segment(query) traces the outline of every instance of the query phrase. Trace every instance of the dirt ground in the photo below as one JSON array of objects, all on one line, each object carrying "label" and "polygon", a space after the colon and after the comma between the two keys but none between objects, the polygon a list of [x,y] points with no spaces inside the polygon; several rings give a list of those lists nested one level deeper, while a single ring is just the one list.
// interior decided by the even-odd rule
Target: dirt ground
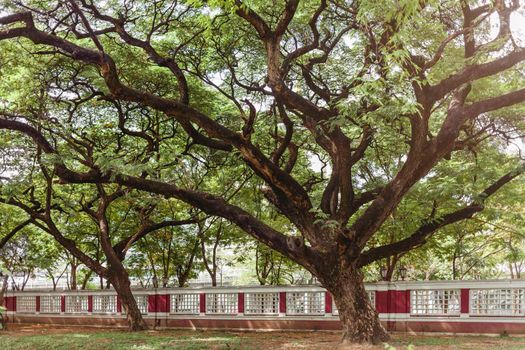
[{"label": "dirt ground", "polygon": [[[31,339],[51,339],[50,344],[55,344],[57,349],[68,349],[67,343],[60,345],[61,339],[67,339],[67,335],[85,337],[84,341],[90,338],[98,348],[109,349],[121,349],[123,345],[118,339],[125,339],[129,343],[135,344],[148,349],[163,349],[167,348],[182,349],[260,349],[268,350],[281,349],[327,350],[337,348],[341,335],[337,332],[249,332],[215,331],[169,330],[155,330],[144,332],[137,336],[123,330],[91,327],[49,327],[49,325],[14,325],[10,324],[8,332],[0,332],[0,349],[2,349],[2,338],[6,339],[7,349],[23,349],[30,348],[29,344],[22,345]],[[457,336],[432,334],[426,335],[416,335],[394,334],[392,340],[389,345],[383,344],[376,346],[356,346],[351,349],[368,349],[373,350],[386,349],[393,350],[408,349],[427,350],[450,349],[471,349],[510,350],[525,349],[525,338],[521,337]],[[185,341],[192,344],[192,346],[180,344]],[[71,343],[70,348],[76,348],[75,343]],[[101,347],[104,342],[108,345]],[[174,339],[184,339],[179,341]]]}]

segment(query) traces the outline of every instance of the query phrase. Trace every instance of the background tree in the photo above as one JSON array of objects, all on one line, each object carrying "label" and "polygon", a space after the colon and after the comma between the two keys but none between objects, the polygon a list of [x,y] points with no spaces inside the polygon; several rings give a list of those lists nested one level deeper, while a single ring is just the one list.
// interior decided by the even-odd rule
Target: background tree
[{"label": "background tree", "polygon": [[199,258],[200,244],[199,238],[194,230],[181,227],[168,227],[151,234],[138,242],[135,247],[128,260],[128,265],[131,266],[130,275],[139,279],[140,283],[143,287],[153,286],[153,279],[157,280],[159,285],[154,287],[164,287],[172,286],[185,287],[190,279],[196,277],[199,270],[200,270],[196,260]]}]

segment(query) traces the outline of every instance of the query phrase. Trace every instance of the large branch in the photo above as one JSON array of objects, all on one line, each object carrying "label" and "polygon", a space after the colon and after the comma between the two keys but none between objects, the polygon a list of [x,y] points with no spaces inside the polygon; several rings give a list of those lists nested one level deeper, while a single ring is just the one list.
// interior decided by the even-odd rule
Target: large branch
[{"label": "large branch", "polygon": [[159,230],[163,228],[170,227],[180,226],[197,223],[199,220],[191,219],[184,220],[168,220],[157,223],[142,226],[136,233],[121,240],[117,244],[112,247],[118,255],[124,255],[127,251],[133,244],[147,235],[151,233]]},{"label": "large branch", "polygon": [[96,273],[103,277],[107,277],[107,269],[80,250],[74,241],[64,236],[49,217],[44,213],[32,207],[30,207],[19,201],[13,198],[7,199],[0,198],[0,202],[11,206],[19,208],[26,212],[31,218],[29,223],[41,229],[55,238],[56,241],[65,249]]},{"label": "large branch", "polygon": [[[180,188],[172,184],[144,178],[113,173],[102,174],[97,168],[84,173],[75,172],[69,169],[61,162],[56,162],[55,167],[55,172],[63,181],[74,183],[93,183],[97,184],[108,183],[114,183],[150,193],[154,193],[170,198],[176,198],[210,215],[222,217],[229,220],[261,242],[302,264],[306,267],[312,266],[312,262],[315,257],[314,251],[309,247],[305,245],[303,240],[297,237],[287,236],[279,232],[257,219],[253,215],[217,196],[211,194]],[[18,131],[32,138],[41,148],[45,153],[59,155],[43,135],[30,125],[16,121],[0,119],[0,129],[5,129]]]},{"label": "large branch", "polygon": [[[141,40],[134,37],[125,29],[124,22],[120,19],[114,18],[110,16],[101,14],[95,5],[89,4],[84,0],[81,0],[83,6],[90,10],[95,17],[99,19],[110,23],[124,42],[128,44],[142,49],[150,58],[154,62],[159,66],[168,68],[176,78],[178,82],[179,94],[179,101],[184,104],[189,104],[189,92],[187,80],[177,62],[171,58],[162,56],[151,44],[149,40]],[[89,24],[85,24],[86,30],[91,30]],[[81,13],[80,9],[76,8],[78,12]]]},{"label": "large branch", "polygon": [[274,32],[275,32],[276,36],[279,36],[283,35],[295,14],[296,10],[299,3],[299,0],[288,0],[284,10],[280,17]]},{"label": "large branch", "polygon": [[[281,51],[280,49],[282,33],[273,31],[263,19],[253,10],[238,1],[239,9],[236,11],[237,15],[247,21],[258,33],[266,49],[268,73],[268,84],[271,88],[273,93],[289,108],[297,110],[318,122],[327,119],[333,115],[327,108],[319,107],[307,99],[287,87],[283,80],[281,62]],[[296,6],[295,2],[291,0],[282,15],[280,24],[288,26],[295,12]],[[278,28],[278,30],[283,31],[287,28]]]},{"label": "large branch", "polygon": [[[278,167],[255,146],[239,134],[229,129],[212,119],[187,105],[128,87],[120,82],[115,63],[108,54],[82,47],[57,36],[40,31],[35,27],[30,13],[21,13],[0,18],[0,24],[11,24],[22,22],[27,26],[0,31],[0,40],[10,38],[25,37],[37,44],[49,45],[62,51],[73,59],[94,65],[99,67],[108,88],[115,97],[124,100],[137,102],[163,112],[168,115],[173,117],[183,125],[187,127],[193,122],[206,131],[213,139],[207,138],[201,142],[206,146],[212,148],[229,149],[233,146],[239,150],[244,161],[275,191],[284,193],[292,202],[295,211],[309,213],[312,206],[308,195],[302,186],[289,174]],[[306,214],[308,218],[305,223],[299,223],[300,225],[313,226],[314,217]]]},{"label": "large branch", "polygon": [[425,124],[417,114],[412,117],[412,136],[410,148],[405,162],[392,181],[388,183],[358,219],[353,223],[348,232],[349,243],[353,243],[348,252],[353,258],[357,258],[370,238],[382,225],[411,187],[431,170],[437,162],[453,149],[455,141],[466,118],[463,107],[466,98],[470,90],[468,85],[456,91],[449,106],[446,117],[436,137],[428,142],[427,137],[428,124],[421,126],[421,124]]},{"label": "large branch", "polygon": [[447,94],[464,84],[486,77],[491,76],[497,73],[502,72],[525,60],[525,49],[518,49],[502,57],[486,63],[469,65],[462,70],[444,79],[437,84],[429,88],[429,93],[432,99],[436,101],[442,98]]},{"label": "large branch", "polygon": [[484,210],[484,201],[499,190],[499,189],[512,180],[525,172],[525,165],[514,171],[507,173],[478,195],[478,199],[474,201],[469,205],[465,207],[426,222],[407,238],[396,242],[378,247],[372,248],[362,253],[358,260],[358,266],[362,267],[378,260],[397,254],[406,252],[424,244],[436,232],[440,229],[448,225],[470,218],[475,214]]},{"label": "large branch", "polygon": [[525,102],[525,88],[517,90],[495,97],[480,101],[475,102],[465,108],[465,114],[470,118],[476,117],[481,114],[499,109],[505,107]]},{"label": "large branch", "polygon": [[244,19],[252,25],[255,29],[259,35],[259,37],[264,38],[271,35],[271,29],[263,19],[254,11],[249,8],[243,3],[239,0],[235,0],[235,4],[237,7],[236,11],[235,11],[237,15]]},{"label": "large branch", "polygon": [[32,222],[32,218],[26,220],[19,224],[14,228],[0,240],[0,250],[20,231]]}]

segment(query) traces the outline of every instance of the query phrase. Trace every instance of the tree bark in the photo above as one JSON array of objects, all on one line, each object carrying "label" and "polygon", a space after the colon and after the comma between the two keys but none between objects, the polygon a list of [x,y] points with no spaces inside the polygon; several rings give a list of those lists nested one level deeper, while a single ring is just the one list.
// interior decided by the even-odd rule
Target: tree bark
[{"label": "tree bark", "polygon": [[124,268],[116,268],[109,279],[115,289],[125,311],[130,331],[136,331],[147,330],[148,326],[144,320],[132,293],[128,274]]},{"label": "tree bark", "polygon": [[1,278],[0,283],[1,281],[0,292],[0,306],[5,306],[5,295],[7,291],[8,287],[8,276],[6,275],[2,275]]},{"label": "tree bark", "polygon": [[377,344],[389,340],[390,336],[381,324],[379,320],[378,314],[374,306],[370,304],[369,298],[364,286],[362,272],[358,269],[350,269],[333,277],[331,276],[332,280],[323,282],[324,286],[332,295],[339,312],[339,316],[343,327],[343,337],[339,348],[342,349],[350,348],[351,344],[362,343],[368,343]]},{"label": "tree bark", "polygon": [[73,290],[77,290],[77,266],[75,263],[71,263],[70,268],[70,289]]},{"label": "tree bark", "polygon": [[110,229],[108,221],[106,217],[106,211],[110,202],[103,189],[99,186],[99,192],[101,195],[101,205],[99,209],[96,213],[92,212],[92,217],[98,220],[100,231],[100,237],[101,247],[107,259],[109,273],[108,280],[114,287],[126,312],[126,316],[130,331],[148,330],[148,327],[141,314],[131,290],[131,285],[128,274],[123,264],[118,255],[113,248],[110,237]]},{"label": "tree bark", "polygon": [[87,288],[87,284],[88,284],[90,279],[93,272],[92,270],[89,270],[85,275],[83,278],[81,285],[81,289],[84,290]]}]

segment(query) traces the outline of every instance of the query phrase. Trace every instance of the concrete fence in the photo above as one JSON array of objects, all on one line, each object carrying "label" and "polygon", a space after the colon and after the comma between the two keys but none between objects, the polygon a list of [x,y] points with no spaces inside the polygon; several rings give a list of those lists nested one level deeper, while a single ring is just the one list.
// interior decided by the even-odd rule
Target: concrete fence
[{"label": "concrete fence", "polygon": [[[330,294],[324,288],[313,286],[292,286],[240,287],[191,288],[143,289],[133,290],[138,306],[147,322],[152,326],[170,328],[296,330],[337,330],[341,328],[337,308]],[[487,280],[483,281],[440,281],[380,283],[367,284],[366,289],[371,302],[375,307],[381,320],[389,331],[413,332],[482,333],[486,334],[525,333],[525,281],[513,280]],[[126,327],[124,311],[114,290],[87,290],[54,292],[42,291],[8,292],[6,300],[9,322],[24,323],[45,323],[61,325],[81,325]]]}]

